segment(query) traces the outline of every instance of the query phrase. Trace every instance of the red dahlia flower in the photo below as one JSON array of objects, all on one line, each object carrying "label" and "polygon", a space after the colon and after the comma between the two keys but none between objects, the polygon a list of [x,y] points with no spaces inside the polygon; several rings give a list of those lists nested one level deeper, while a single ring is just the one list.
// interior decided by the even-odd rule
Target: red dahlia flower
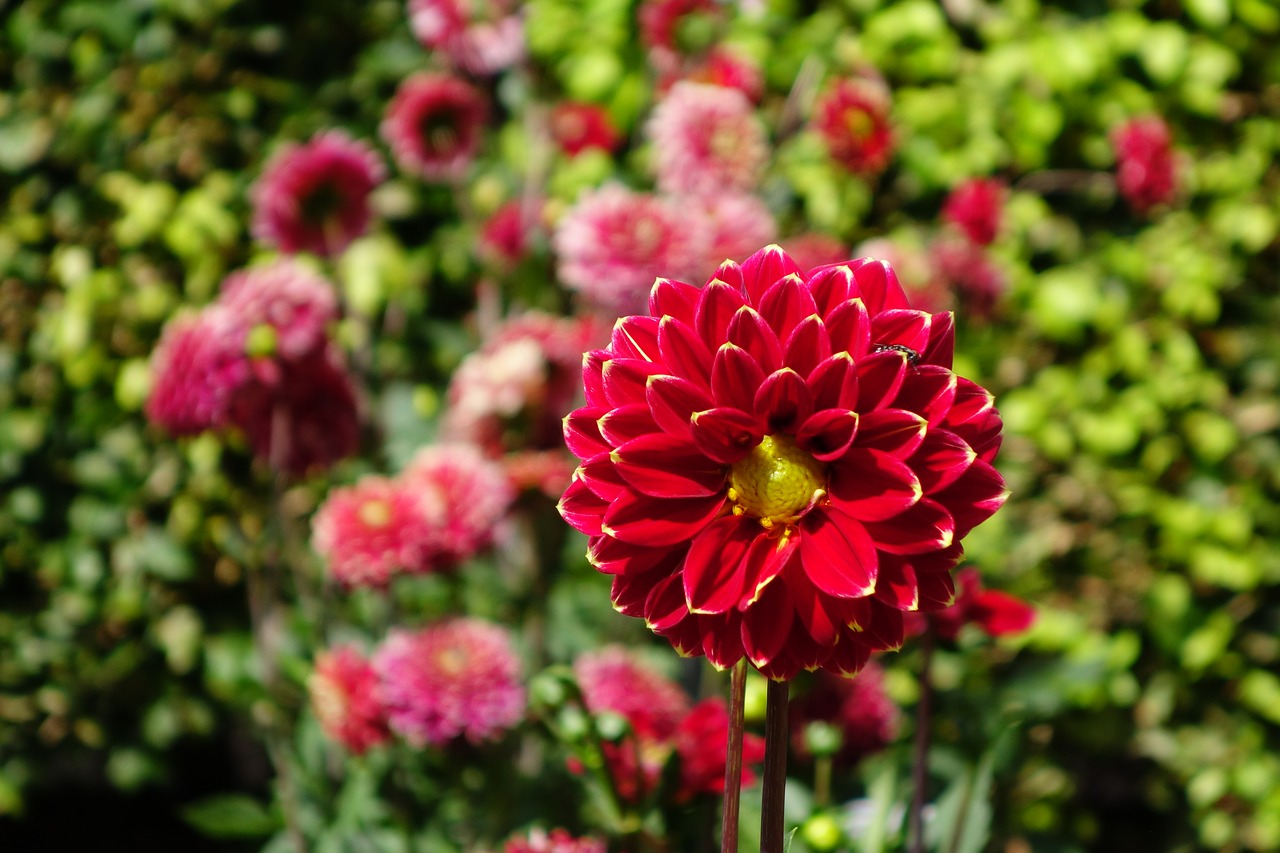
[{"label": "red dahlia flower", "polygon": [[1130,120],[1112,131],[1111,138],[1117,157],[1117,183],[1120,193],[1137,212],[1144,213],[1152,208],[1171,202],[1177,190],[1178,178],[1169,129],[1158,116]]},{"label": "red dahlia flower", "polygon": [[842,678],[827,672],[817,673],[811,689],[793,702],[789,717],[795,751],[800,755],[809,754],[804,731],[811,723],[821,721],[835,726],[841,732],[841,747],[834,757],[845,766],[853,766],[863,758],[881,751],[897,737],[901,715],[899,709],[885,691],[883,670],[874,662],[870,662],[854,679]]},{"label": "red dahlia flower", "polygon": [[607,847],[603,840],[589,837],[580,838],[573,836],[566,830],[557,828],[548,832],[538,829],[531,830],[528,834],[515,837],[508,840],[503,848],[502,853],[606,853]]},{"label": "red dahlia flower", "polygon": [[[674,735],[675,748],[680,760],[680,784],[675,796],[676,802],[684,802],[700,794],[723,795],[725,791],[725,772],[730,721],[728,708],[724,700],[718,697],[704,700],[695,705],[681,721]],[[748,732],[743,734],[742,783],[746,787],[754,783],[756,777],[753,766],[762,763],[765,757],[765,739]]]},{"label": "red dahlia flower", "polygon": [[429,180],[447,180],[461,176],[473,160],[480,143],[488,110],[481,92],[459,78],[443,74],[419,73],[403,81],[387,108],[380,130],[401,168]]},{"label": "red dahlia flower", "polygon": [[571,157],[592,148],[611,153],[617,149],[622,140],[621,134],[613,125],[606,110],[601,106],[589,103],[564,102],[556,105],[552,111],[550,119],[551,134],[561,150]]},{"label": "red dahlia flower", "polygon": [[825,142],[830,156],[855,174],[867,176],[879,174],[887,166],[892,152],[894,140],[888,117],[890,104],[887,90],[871,81],[846,79],[837,81],[822,95],[817,104],[813,125]]},{"label": "red dahlia flower", "polygon": [[513,0],[409,0],[408,11],[411,30],[422,45],[432,50],[444,51],[455,64],[470,73],[480,75],[492,74],[510,67],[523,58],[525,51],[524,29]]},{"label": "red dahlia flower", "polygon": [[619,319],[609,346],[584,356],[585,405],[565,418],[565,442],[582,463],[559,505],[564,519],[589,537],[589,559],[613,579],[612,599],[620,613],[641,617],[685,655],[706,655],[716,667],[728,668],[745,656],[768,677],[784,680],[807,668],[856,673],[873,650],[897,648],[903,640],[903,612],[949,606],[954,591],[949,571],[961,555],[961,538],[998,509],[1008,492],[991,463],[1001,442],[1001,421],[988,391],[952,372],[953,316],[912,310],[889,265],[867,258],[802,272],[780,248],[771,245],[740,264],[726,261],[703,289],[660,278],[651,291],[649,315]]},{"label": "red dahlia flower", "polygon": [[327,735],[342,744],[351,752],[358,755],[390,738],[390,731],[378,688],[377,678],[369,662],[351,647],[337,647],[317,655],[313,672],[308,682],[308,689],[314,713]]},{"label": "red dahlia flower", "polygon": [[907,633],[914,636],[923,633],[928,624],[941,639],[954,642],[965,624],[973,624],[989,636],[996,637],[1020,633],[1028,629],[1035,620],[1035,609],[1024,601],[1001,591],[984,589],[977,569],[967,567],[956,574],[957,592],[954,606],[935,613],[925,614],[913,614],[906,624]]},{"label": "red dahlia flower", "polygon": [[945,202],[942,213],[944,220],[958,226],[971,242],[984,246],[991,244],[998,234],[1006,190],[1002,182],[995,179],[971,179],[960,184],[951,192]]}]

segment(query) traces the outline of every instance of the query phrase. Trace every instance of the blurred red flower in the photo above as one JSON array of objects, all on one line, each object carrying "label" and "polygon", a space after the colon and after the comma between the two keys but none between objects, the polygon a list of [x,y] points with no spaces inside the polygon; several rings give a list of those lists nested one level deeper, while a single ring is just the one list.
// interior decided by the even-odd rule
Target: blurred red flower
[{"label": "blurred red flower", "polygon": [[501,853],[606,853],[608,847],[603,840],[589,837],[577,838],[564,829],[554,829],[549,832],[536,829],[524,835],[508,839]]},{"label": "blurred red flower", "polygon": [[386,741],[391,737],[385,711],[381,702],[376,676],[369,662],[352,647],[337,647],[318,653],[308,687],[312,709],[326,734],[343,745],[354,754],[362,754],[371,747]]},{"label": "blurred red flower", "polygon": [[1035,622],[1035,611],[1031,604],[1001,591],[984,589],[978,571],[970,566],[956,573],[956,597],[953,606],[930,613],[911,614],[907,623],[907,633],[912,636],[922,634],[930,625],[940,639],[954,642],[965,624],[973,624],[989,636],[994,637],[1020,633],[1026,630]]},{"label": "blurred red flower", "polygon": [[404,80],[388,105],[380,131],[403,170],[429,180],[448,180],[460,177],[471,163],[480,145],[488,112],[486,101],[480,91],[457,77],[436,73],[418,73]]},{"label": "blurred red flower", "polygon": [[884,170],[893,152],[894,138],[889,121],[890,100],[887,90],[872,81],[861,79],[841,79],[834,82],[819,98],[812,124],[824,141],[831,157],[853,173],[864,176],[873,176]]},{"label": "blurred red flower", "polygon": [[1117,158],[1117,185],[1121,194],[1135,211],[1143,213],[1172,201],[1178,188],[1178,178],[1169,129],[1159,117],[1146,117],[1129,121],[1111,131],[1111,139]]},{"label": "blurred red flower", "polygon": [[523,58],[525,51],[524,28],[517,9],[518,0],[409,0],[408,11],[410,27],[414,35],[425,48],[444,52],[454,64],[471,74],[482,75],[492,74],[510,67]]},{"label": "blurred red flower", "polygon": [[875,662],[869,662],[854,678],[848,678],[824,671],[816,673],[811,688],[792,702],[789,714],[793,747],[799,756],[810,754],[804,732],[811,723],[822,722],[835,726],[841,732],[841,746],[834,756],[839,763],[852,766],[863,758],[881,751],[897,737],[901,715],[898,707],[885,692],[883,671]]},{"label": "blurred red flower", "polygon": [[[698,703],[682,719],[674,734],[675,749],[680,761],[680,784],[676,794],[676,802],[684,802],[700,794],[724,795],[726,763],[730,721],[728,709],[723,699],[711,698]],[[746,731],[743,736],[742,767],[742,784],[747,787],[755,782],[755,773],[752,766],[763,762],[765,755],[765,739]]]},{"label": "blurred red flower", "polygon": [[429,569],[431,557],[432,518],[441,514],[443,509],[423,504],[440,499],[434,493],[408,488],[402,480],[367,475],[352,486],[332,489],[312,520],[312,546],[324,560],[331,575],[346,587],[366,586],[385,587],[396,573],[421,572]]},{"label": "blurred red flower", "polygon": [[597,104],[571,102],[563,102],[556,105],[551,114],[550,123],[551,134],[562,151],[572,157],[586,150],[594,148],[610,153],[616,150],[621,141],[621,135],[613,125],[605,109]]},{"label": "blurred red flower", "polygon": [[1006,190],[1004,184],[998,180],[978,178],[964,181],[950,193],[944,204],[942,215],[944,220],[957,226],[975,245],[986,246],[993,242],[998,234]]}]

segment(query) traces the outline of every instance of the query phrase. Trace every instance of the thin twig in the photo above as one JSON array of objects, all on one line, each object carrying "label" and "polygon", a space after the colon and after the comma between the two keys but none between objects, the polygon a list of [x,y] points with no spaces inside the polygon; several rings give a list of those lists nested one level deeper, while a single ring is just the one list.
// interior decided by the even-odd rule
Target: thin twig
[{"label": "thin twig", "polygon": [[746,661],[744,657],[733,667],[731,675],[728,732],[721,840],[721,853],[737,853],[741,787],[741,774],[743,762],[746,670]]},{"label": "thin twig", "polygon": [[916,726],[912,780],[913,790],[909,826],[911,839],[909,853],[924,853],[923,813],[928,779],[928,756],[930,740],[932,694],[931,665],[933,650],[933,637],[931,628],[927,628],[921,637],[921,649],[922,659],[920,675],[920,696],[916,711]]}]

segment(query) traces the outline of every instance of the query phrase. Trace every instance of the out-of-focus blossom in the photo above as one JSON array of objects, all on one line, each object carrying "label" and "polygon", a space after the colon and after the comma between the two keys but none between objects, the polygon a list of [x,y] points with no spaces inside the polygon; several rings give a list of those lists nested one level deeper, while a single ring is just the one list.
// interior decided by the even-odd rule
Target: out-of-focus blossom
[{"label": "out-of-focus blossom", "polygon": [[824,141],[831,157],[853,173],[864,176],[873,176],[885,170],[893,151],[894,139],[889,120],[890,103],[887,90],[873,81],[861,79],[838,79],[820,97],[816,105],[813,126]]},{"label": "out-of-focus blossom", "polygon": [[394,630],[375,651],[372,661],[391,728],[413,745],[442,745],[460,736],[475,744],[499,738],[522,720],[526,706],[526,694],[521,679],[521,666],[504,628],[473,618],[457,618],[415,631]]},{"label": "out-of-focus blossom", "polygon": [[989,636],[996,637],[1020,633],[1030,628],[1035,618],[1035,609],[1024,601],[1001,591],[984,589],[978,571],[970,566],[956,573],[956,594],[954,604],[947,608],[926,614],[911,614],[907,624],[908,635],[922,634],[929,625],[941,639],[954,642],[965,624],[973,624]]},{"label": "out-of-focus blossom", "polygon": [[488,110],[482,92],[458,78],[438,73],[418,73],[404,80],[388,105],[380,130],[401,169],[429,180],[447,180],[461,177],[470,165],[480,145]]},{"label": "out-of-focus blossom", "polygon": [[298,359],[323,349],[328,341],[327,329],[339,316],[337,295],[332,283],[297,262],[286,258],[269,265],[251,268],[232,273],[222,283],[218,302],[247,328],[271,326],[274,354],[286,359]]},{"label": "out-of-focus blossom", "polygon": [[701,52],[715,42],[714,34],[724,14],[716,0],[643,0],[638,11],[638,17],[642,42],[649,50],[677,57],[687,56]]},{"label": "out-of-focus blossom", "polygon": [[429,569],[433,528],[429,521],[443,514],[442,508],[426,503],[438,499],[436,494],[413,490],[400,480],[377,476],[366,476],[351,486],[332,490],[315,514],[312,524],[312,547],[325,561],[329,571],[339,582],[348,587],[362,586],[383,587],[398,572],[420,572]]},{"label": "out-of-focus blossom", "polygon": [[351,647],[337,647],[317,654],[313,672],[307,682],[312,708],[325,733],[355,755],[362,754],[370,748],[388,740],[390,736],[385,710],[381,702],[377,678],[370,663]]},{"label": "out-of-focus blossom", "polygon": [[871,257],[888,263],[897,273],[911,304],[920,310],[932,313],[939,313],[955,309],[955,299],[950,286],[941,276],[936,263],[914,239],[893,239],[885,237],[878,237],[864,241],[854,248],[854,254],[859,257]]},{"label": "out-of-focus blossom", "polygon": [[146,413],[149,420],[175,435],[186,436],[225,426],[233,394],[250,376],[250,364],[245,352],[246,326],[224,308],[212,306],[198,313],[178,315],[166,325],[159,342],[151,357],[152,389],[146,404]]},{"label": "out-of-focus blossom", "polygon": [[1170,133],[1164,121],[1156,116],[1130,120],[1114,129],[1110,135],[1117,159],[1117,185],[1121,194],[1136,212],[1145,213],[1155,207],[1171,203],[1178,189],[1178,177]]},{"label": "out-of-focus blossom", "polygon": [[994,241],[999,231],[1006,188],[1000,180],[979,178],[964,181],[950,193],[944,204],[942,215],[944,220],[955,225],[974,243],[985,247]]},{"label": "out-of-focus blossom", "polygon": [[603,840],[589,837],[577,838],[564,829],[554,829],[549,832],[535,828],[525,835],[516,836],[508,840],[503,848],[502,853],[606,853],[607,845]]},{"label": "out-of-focus blossom", "polygon": [[912,310],[891,267],[867,258],[803,273],[779,247],[769,246],[741,263],[725,263],[703,288],[661,279],[652,288],[649,314],[620,320],[609,346],[584,357],[585,405],[565,418],[566,446],[583,461],[560,503],[561,516],[589,538],[589,558],[599,571],[613,576],[613,606],[624,614],[639,617],[686,655],[706,655],[716,667],[728,668],[745,656],[769,678],[787,679],[808,668],[854,673],[874,651],[901,645],[904,611],[938,609],[952,600],[951,568],[961,556],[961,538],[998,509],[1008,494],[992,463],[1001,442],[1002,423],[988,391],[952,372],[953,317]]},{"label": "out-of-focus blossom", "polygon": [[483,223],[478,242],[478,253],[481,258],[496,268],[509,270],[517,265],[529,252],[531,235],[539,228],[541,201],[529,206],[522,199],[514,199],[504,204]]},{"label": "out-of-focus blossom", "polygon": [[590,103],[562,102],[553,108],[550,118],[550,128],[552,136],[561,150],[571,157],[589,149],[598,149],[611,154],[617,149],[622,139],[621,135],[611,122],[607,112],[602,106]]},{"label": "out-of-focus blossom", "polygon": [[761,199],[751,194],[725,193],[696,197],[689,200],[685,207],[691,214],[702,216],[708,246],[700,274],[704,275],[716,269],[725,260],[750,254],[756,248],[775,240],[777,229],[776,222],[771,212]]},{"label": "out-of-focus blossom", "polygon": [[897,738],[901,717],[900,710],[885,692],[883,671],[875,662],[870,662],[852,679],[823,671],[816,673],[811,689],[792,702],[789,716],[794,750],[800,755],[809,754],[804,731],[810,723],[821,722],[834,726],[841,734],[841,746],[835,757],[840,763],[851,765],[884,749]]},{"label": "out-of-focus blossom", "polygon": [[513,488],[518,492],[540,492],[553,499],[559,498],[571,480],[575,465],[571,458],[562,450],[527,450],[510,452],[502,458],[501,463]]},{"label": "out-of-focus blossom", "polygon": [[[676,795],[677,802],[684,802],[700,794],[723,795],[729,730],[729,712],[723,699],[711,698],[698,703],[682,719],[674,735],[675,748],[680,760],[680,783]],[[753,767],[763,761],[765,756],[765,740],[747,731],[743,736],[742,761],[742,785],[752,785],[756,777]]]},{"label": "out-of-focus blossom", "polygon": [[988,320],[993,316],[1000,300],[1008,288],[1007,278],[986,249],[967,240],[942,237],[930,246],[930,255],[938,284],[952,293],[958,306],[966,315],[978,320]]},{"label": "out-of-focus blossom", "polygon": [[492,74],[515,65],[526,54],[523,25],[518,14],[516,0],[409,0],[408,9],[410,28],[420,43],[428,49],[443,51],[455,65],[472,74],[479,75]]},{"label": "out-of-focus blossom", "polygon": [[818,232],[809,232],[782,239],[780,244],[784,251],[793,258],[799,269],[806,272],[818,267],[841,262],[850,256],[847,244],[833,236]]},{"label": "out-of-focus blossom", "polygon": [[694,68],[684,78],[693,82],[730,88],[742,92],[753,104],[758,104],[764,95],[764,79],[761,69],[753,62],[721,47],[716,47]]},{"label": "out-of-focus blossom", "polygon": [[646,127],[653,144],[658,186],[665,192],[709,196],[727,192],[749,192],[758,184],[769,155],[769,149],[763,126],[759,121],[748,98],[736,89],[690,82],[680,82],[675,85],[656,107]]},{"label": "out-of-focus blossom", "polygon": [[691,278],[704,258],[706,239],[698,222],[684,215],[675,203],[651,194],[635,192],[617,184],[610,184],[596,190],[584,192],[559,222],[553,237],[553,247],[558,259],[558,276],[566,286],[580,293],[592,306],[604,312],[617,313],[639,309],[656,277],[663,274]]},{"label": "out-of-focus blossom", "polygon": [[437,514],[428,518],[433,528],[431,543],[431,564],[433,568],[447,568],[463,562],[493,544],[501,529],[501,524],[515,495],[501,465],[484,457],[474,445],[459,443],[429,445],[418,452],[400,475],[405,487],[423,494],[424,505]]},{"label": "out-of-focus blossom", "polygon": [[288,253],[309,252],[324,256],[336,256],[367,230],[371,216],[369,194],[386,177],[382,160],[366,142],[353,140],[343,131],[320,132],[305,144],[285,144],[271,157],[250,194],[253,207],[252,231],[255,238]]}]

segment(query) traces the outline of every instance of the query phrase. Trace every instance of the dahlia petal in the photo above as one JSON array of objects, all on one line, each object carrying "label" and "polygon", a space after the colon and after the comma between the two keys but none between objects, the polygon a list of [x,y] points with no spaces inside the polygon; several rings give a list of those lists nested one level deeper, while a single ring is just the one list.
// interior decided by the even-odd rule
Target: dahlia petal
[{"label": "dahlia petal", "polygon": [[778,280],[765,291],[758,302],[760,313],[775,332],[780,340],[786,340],[796,326],[806,317],[818,314],[816,303],[798,274],[792,274]]},{"label": "dahlia petal", "polygon": [[801,275],[802,272],[794,260],[776,244],[771,244],[753,254],[740,264],[744,287],[752,303],[759,305],[765,292],[779,280],[791,275]]},{"label": "dahlia petal", "polygon": [[711,352],[690,325],[676,318],[668,316],[663,318],[660,324],[658,336],[659,351],[669,370],[674,374],[707,389],[710,387],[710,367],[712,360]]},{"label": "dahlia petal", "polygon": [[856,410],[864,413],[887,407],[896,396],[906,377],[907,361],[898,351],[888,351],[874,352],[863,358],[857,365],[859,395]]},{"label": "dahlia petal", "polygon": [[750,412],[756,391],[764,381],[764,372],[751,355],[741,348],[726,342],[717,351],[713,364],[711,385],[714,399],[718,406],[726,406]]},{"label": "dahlia petal", "polygon": [[784,362],[804,376],[808,376],[816,367],[831,355],[831,342],[826,328],[819,316],[815,314],[804,319],[795,326],[784,347]]},{"label": "dahlia petal", "polygon": [[833,504],[849,515],[861,521],[884,521],[896,516],[916,503],[923,495],[921,484],[911,467],[893,455],[878,450],[856,447],[851,449],[832,470],[830,487]]},{"label": "dahlia petal", "polygon": [[920,592],[913,566],[897,555],[882,554],[879,559],[879,574],[877,579],[876,598],[888,605],[902,611],[917,611],[920,603]]},{"label": "dahlia petal", "polygon": [[994,397],[985,389],[966,379],[958,378],[956,396],[951,409],[943,423],[962,437],[975,451],[983,461],[992,462],[1002,442],[1002,420],[994,406]]},{"label": "dahlia petal", "polygon": [[648,382],[647,395],[648,407],[653,420],[662,430],[674,436],[683,438],[691,436],[691,420],[693,413],[713,407],[711,399],[706,392],[691,382],[677,376],[652,376]]},{"label": "dahlia petal", "polygon": [[611,357],[609,353],[599,350],[583,353],[582,371],[585,399],[588,406],[595,407],[606,407],[611,404],[605,393],[602,374],[604,362]]},{"label": "dahlia petal", "polygon": [[872,522],[868,521],[865,525],[880,549],[893,554],[918,554],[942,549],[951,545],[955,538],[956,524],[951,514],[938,502],[929,498],[922,498],[910,507],[887,521]]},{"label": "dahlia petal", "polygon": [[1001,475],[988,463],[979,459],[974,462],[954,484],[932,496],[950,509],[955,519],[955,534],[957,539],[962,538],[975,526],[988,518],[1003,505],[1009,496],[1009,492]]},{"label": "dahlia petal", "polygon": [[600,526],[609,503],[596,495],[580,480],[574,479],[566,490],[557,505],[557,509],[563,519],[576,530],[588,536],[596,536],[603,535]]},{"label": "dahlia petal", "polygon": [[614,609],[624,615],[639,618],[645,618],[645,605],[655,586],[670,577],[671,573],[664,569],[660,569],[647,572],[627,573],[615,575],[612,580],[610,596]]},{"label": "dahlia petal", "polygon": [[604,453],[583,462],[574,473],[574,479],[582,482],[594,493],[604,500],[610,502],[616,500],[620,494],[627,490],[627,484],[619,475],[609,453]]},{"label": "dahlia petal", "polygon": [[911,458],[911,466],[918,476],[925,492],[931,494],[946,488],[957,480],[977,458],[976,452],[958,435],[948,430],[929,428],[920,447]]},{"label": "dahlia petal", "polygon": [[801,426],[796,435],[796,445],[821,462],[829,462],[844,455],[853,443],[858,430],[859,417],[857,413],[842,409],[825,409],[813,413]]},{"label": "dahlia petal", "polygon": [[908,347],[919,354],[924,349],[929,339],[928,331],[932,315],[922,311],[905,309],[896,309],[882,312],[873,316],[871,324],[872,340],[877,344],[896,344]]},{"label": "dahlia petal", "polygon": [[725,500],[722,495],[700,498],[660,499],[626,490],[619,494],[606,512],[602,529],[605,534],[626,542],[650,546],[674,545],[690,539],[705,527],[720,511]]},{"label": "dahlia petal", "polygon": [[743,596],[737,604],[738,611],[745,611],[755,603],[772,582],[786,567],[787,563],[798,553],[799,537],[792,535],[781,537],[770,537],[758,535],[743,559],[742,569],[743,581]]},{"label": "dahlia petal", "polygon": [[919,413],[931,424],[937,424],[946,416],[954,401],[957,384],[957,376],[949,370],[931,365],[923,365],[912,369],[894,401],[894,407]]},{"label": "dahlia petal", "polygon": [[910,308],[910,304],[895,274],[888,262],[867,258],[851,264],[858,293],[863,297],[870,314],[874,315],[889,310]]},{"label": "dahlia petal", "polygon": [[754,410],[766,423],[770,433],[783,432],[792,433],[813,413],[813,401],[807,385],[798,373],[790,368],[783,368],[770,374],[755,393]]},{"label": "dahlia petal", "polygon": [[850,632],[844,632],[822,665],[824,669],[846,677],[852,677],[861,671],[870,659],[871,651],[869,646],[859,641],[856,635]]},{"label": "dahlia petal", "polygon": [[657,632],[669,630],[690,615],[685,601],[679,573],[672,573],[654,585],[646,599],[643,607],[644,617],[648,627]]},{"label": "dahlia petal", "polygon": [[782,585],[766,587],[758,601],[742,615],[741,640],[746,656],[758,668],[766,665],[775,658],[787,643],[795,618],[794,610]]},{"label": "dahlia petal", "polygon": [[1035,611],[1032,606],[1018,598],[997,590],[984,590],[975,597],[970,606],[971,616],[988,635],[994,637],[1019,633],[1029,628],[1035,619]]},{"label": "dahlia petal", "polygon": [[619,475],[635,489],[650,496],[662,498],[683,498],[708,497],[724,490],[726,473],[725,467],[702,454],[689,440],[681,439],[662,433],[651,433],[632,440],[618,447],[611,455]]},{"label": "dahlia petal", "polygon": [[572,412],[563,419],[563,433],[567,448],[580,459],[587,459],[602,453],[607,453],[612,447],[602,436],[597,422],[608,410],[603,407],[583,407]]},{"label": "dahlia petal", "polygon": [[718,462],[730,465],[740,460],[754,447],[759,444],[766,432],[761,420],[738,409],[721,407],[695,413],[692,418],[692,431],[694,441],[702,452]]},{"label": "dahlia petal", "polygon": [[727,332],[728,326],[734,315],[746,302],[742,293],[730,285],[718,280],[712,280],[702,289],[697,307],[695,328],[703,342],[710,347],[718,347],[727,340]]},{"label": "dahlia petal", "polygon": [[882,603],[877,599],[871,598],[867,600],[870,616],[863,625],[858,638],[873,651],[893,651],[902,648],[905,634],[903,612]]},{"label": "dahlia petal", "polygon": [[878,567],[876,544],[860,522],[830,506],[822,512],[811,512],[801,522],[800,558],[806,575],[813,585],[824,593],[839,598],[862,598],[875,592]]},{"label": "dahlia petal", "polygon": [[650,376],[664,374],[666,369],[663,364],[651,362],[636,358],[621,358],[615,357],[604,363],[602,370],[602,379],[606,398],[612,406],[623,406],[644,402],[646,382]]},{"label": "dahlia petal", "polygon": [[785,584],[797,619],[805,634],[815,643],[821,646],[829,646],[835,642],[843,623],[833,615],[829,608],[830,604],[839,600],[823,594],[810,582],[806,571],[788,571],[778,579]]},{"label": "dahlia petal", "polygon": [[698,620],[702,635],[702,649],[709,663],[721,671],[727,670],[736,664],[744,655],[741,639],[740,617],[735,611],[720,617],[703,617]]},{"label": "dahlia petal", "polygon": [[917,572],[916,578],[918,593],[918,608],[920,612],[933,612],[949,607],[954,603],[956,594],[953,577],[948,571],[941,572]]},{"label": "dahlia petal", "polygon": [[658,335],[659,319],[651,316],[632,315],[618,319],[613,327],[610,348],[616,358],[636,358],[646,361],[653,362],[659,359]]},{"label": "dahlia petal", "polygon": [[881,450],[902,459],[908,458],[920,448],[928,431],[928,424],[922,416],[899,409],[883,409],[878,411],[868,412],[860,414],[858,441],[859,447]]},{"label": "dahlia petal", "polygon": [[657,633],[667,639],[680,656],[688,658],[703,656],[702,642],[703,638],[701,629],[698,620],[691,616],[682,620],[673,626]]},{"label": "dahlia petal", "polygon": [[852,272],[846,264],[824,268],[808,277],[807,284],[817,306],[820,315],[825,318],[837,306],[849,300],[853,276]]},{"label": "dahlia petal", "polygon": [[696,614],[716,614],[725,613],[737,605],[743,594],[742,562],[755,538],[761,535],[759,525],[752,519],[731,514],[715,520],[692,540],[683,570],[683,590],[689,611]]},{"label": "dahlia petal", "polygon": [[680,281],[660,277],[656,279],[651,289],[649,299],[649,312],[651,316],[660,318],[671,317],[689,325],[693,324],[701,289]]},{"label": "dahlia petal", "polygon": [[736,312],[727,329],[727,340],[749,353],[765,373],[776,371],[782,363],[782,347],[777,336],[764,319],[755,309],[748,305],[745,305]]},{"label": "dahlia petal", "polygon": [[948,311],[934,314],[930,323],[928,341],[920,352],[920,363],[936,365],[950,370],[953,366],[955,331],[954,313]]},{"label": "dahlia petal", "polygon": [[654,419],[648,406],[642,403],[623,405],[608,411],[596,422],[601,435],[612,447],[616,447],[641,436],[659,431],[658,426]]},{"label": "dahlia petal", "polygon": [[662,547],[652,548],[624,542],[605,535],[600,535],[589,540],[587,556],[589,562],[601,573],[611,575],[636,575],[650,572],[665,561],[677,561],[683,557],[681,550]]},{"label": "dahlia petal", "polygon": [[815,409],[856,409],[858,395],[858,383],[855,363],[850,353],[841,351],[834,354],[816,366],[806,379],[813,399]]},{"label": "dahlia petal", "polygon": [[848,300],[836,306],[824,316],[833,351],[848,351],[858,362],[870,351],[872,323],[865,304],[861,298]]}]

